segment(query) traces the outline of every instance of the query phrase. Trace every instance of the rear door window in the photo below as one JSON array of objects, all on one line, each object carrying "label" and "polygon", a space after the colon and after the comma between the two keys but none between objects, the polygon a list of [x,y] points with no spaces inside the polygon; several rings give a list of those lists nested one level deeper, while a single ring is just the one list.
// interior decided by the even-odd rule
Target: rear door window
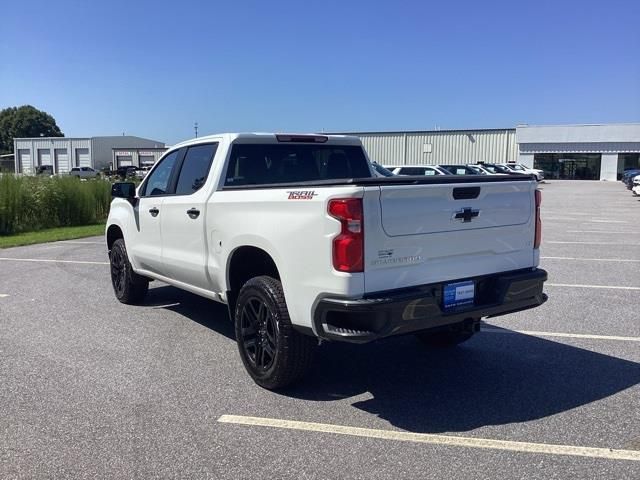
[{"label": "rear door window", "polygon": [[205,144],[189,147],[184,158],[178,179],[175,193],[178,195],[189,195],[199,190],[204,184],[206,180],[217,148],[217,144]]}]

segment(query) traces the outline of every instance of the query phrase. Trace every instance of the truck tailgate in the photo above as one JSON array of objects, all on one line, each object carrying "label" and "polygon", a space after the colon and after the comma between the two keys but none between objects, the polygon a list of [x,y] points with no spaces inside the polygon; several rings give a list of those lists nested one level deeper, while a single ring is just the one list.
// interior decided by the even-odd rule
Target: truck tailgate
[{"label": "truck tailgate", "polygon": [[534,266],[533,240],[535,227],[534,200],[535,182],[517,181],[415,185],[383,185],[376,188],[365,188],[365,290],[369,292],[461,279]]}]

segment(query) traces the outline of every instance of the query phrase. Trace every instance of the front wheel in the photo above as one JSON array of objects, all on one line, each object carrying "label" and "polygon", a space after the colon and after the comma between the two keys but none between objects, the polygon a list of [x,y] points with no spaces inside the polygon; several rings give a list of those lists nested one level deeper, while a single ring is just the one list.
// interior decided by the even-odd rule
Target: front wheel
[{"label": "front wheel", "polygon": [[240,291],[235,310],[235,331],[240,355],[246,369],[255,382],[262,387],[271,390],[282,388],[293,383],[301,378],[311,365],[317,342],[315,338],[304,335],[295,330],[291,324],[280,281],[268,276],[258,276],[247,281]]},{"label": "front wheel", "polygon": [[140,302],[145,296],[148,290],[149,280],[146,278],[135,273],[129,261],[125,245],[124,240],[120,238],[113,243],[109,256],[110,260],[110,267],[112,284],[116,298],[121,302],[127,304],[134,304]]}]

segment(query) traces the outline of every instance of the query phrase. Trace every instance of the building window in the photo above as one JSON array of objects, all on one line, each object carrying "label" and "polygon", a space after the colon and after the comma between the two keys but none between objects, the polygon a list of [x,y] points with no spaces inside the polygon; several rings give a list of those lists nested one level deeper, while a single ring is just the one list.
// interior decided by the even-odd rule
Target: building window
[{"label": "building window", "polygon": [[598,180],[600,178],[601,154],[565,153],[544,153],[544,154],[534,154],[534,168],[542,169],[545,174],[545,178],[552,179]]},{"label": "building window", "polygon": [[640,168],[640,153],[627,153],[623,154],[618,154],[618,164],[623,166],[623,170],[638,168]]}]

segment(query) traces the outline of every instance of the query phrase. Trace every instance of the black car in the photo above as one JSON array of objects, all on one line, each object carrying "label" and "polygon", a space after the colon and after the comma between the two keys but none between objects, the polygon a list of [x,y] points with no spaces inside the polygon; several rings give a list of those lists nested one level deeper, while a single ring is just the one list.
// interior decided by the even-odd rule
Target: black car
[{"label": "black car", "polygon": [[36,168],[36,175],[46,175],[51,176],[54,174],[52,165],[42,165],[37,167]]},{"label": "black car", "polygon": [[477,175],[478,173],[472,168],[466,165],[438,165],[438,167],[453,175]]},{"label": "black car", "polygon": [[632,189],[633,187],[633,178],[638,175],[640,175],[640,169],[629,169],[631,170],[627,170],[623,173],[621,181],[627,186],[627,189]]},{"label": "black car", "polygon": [[505,166],[503,165],[484,163],[479,163],[480,166],[492,173],[497,174],[506,174],[511,175],[518,174],[518,173],[511,170]]}]

